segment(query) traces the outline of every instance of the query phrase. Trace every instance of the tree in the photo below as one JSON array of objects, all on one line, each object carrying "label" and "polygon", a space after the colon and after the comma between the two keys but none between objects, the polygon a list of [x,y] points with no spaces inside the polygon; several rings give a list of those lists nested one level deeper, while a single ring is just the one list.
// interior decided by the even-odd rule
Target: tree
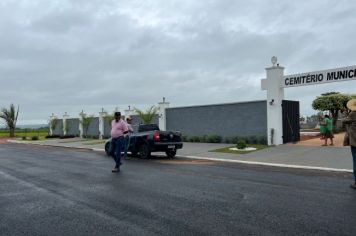
[{"label": "tree", "polygon": [[154,106],[151,106],[148,110],[144,111],[140,110],[141,109],[134,108],[134,109],[138,114],[141,120],[144,124],[150,124],[152,121],[158,110],[158,108]]},{"label": "tree", "polygon": [[84,133],[84,137],[87,138],[87,135],[89,127],[93,119],[93,115],[89,116],[87,116],[84,114],[82,114],[81,116],[82,120],[81,118],[80,123],[82,124]]},{"label": "tree", "polygon": [[15,133],[16,125],[18,117],[19,109],[19,105],[16,112],[16,110],[14,104],[11,104],[9,109],[3,108],[1,109],[0,116],[6,123],[7,127],[9,130],[10,137],[15,137]]},{"label": "tree", "polygon": [[338,92],[328,92],[330,93],[326,93],[322,94],[315,99],[314,100],[312,104],[313,109],[321,111],[329,111],[333,119],[333,123],[334,127],[335,127],[338,117],[339,111],[343,109],[345,109],[345,104],[352,98],[351,96],[346,94],[342,94]]},{"label": "tree", "polygon": [[58,121],[57,119],[50,119],[48,125],[49,123],[50,130],[52,130],[52,133],[49,135],[53,135],[53,131],[54,131],[57,125]]}]

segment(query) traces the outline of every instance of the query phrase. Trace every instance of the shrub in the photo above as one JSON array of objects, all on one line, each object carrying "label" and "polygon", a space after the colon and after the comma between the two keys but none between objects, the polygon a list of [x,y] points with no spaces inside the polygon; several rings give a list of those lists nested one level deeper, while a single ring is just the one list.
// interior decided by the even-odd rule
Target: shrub
[{"label": "shrub", "polygon": [[206,141],[210,143],[220,143],[222,141],[222,137],[218,135],[210,135],[206,137],[207,140]]},{"label": "shrub", "polygon": [[59,139],[66,139],[71,138],[75,138],[75,136],[73,135],[64,135],[59,137],[61,138]]},{"label": "shrub", "polygon": [[257,140],[257,142],[258,144],[267,145],[267,137],[265,136],[261,136],[257,137],[258,142]]},{"label": "shrub", "polygon": [[39,137],[37,136],[32,136],[31,140],[32,139],[34,141],[39,140]]},{"label": "shrub", "polygon": [[198,136],[193,136],[189,138],[189,141],[192,142],[200,142],[200,137]]},{"label": "shrub", "polygon": [[237,144],[236,147],[239,149],[245,149],[247,147],[246,142],[244,139],[240,139]]},{"label": "shrub", "polygon": [[258,137],[254,135],[253,136],[249,136],[247,139],[247,143],[250,144],[258,144]]},{"label": "shrub", "polygon": [[188,136],[182,136],[182,141],[184,142],[188,142],[189,140]]},{"label": "shrub", "polygon": [[237,142],[242,138],[239,136],[233,136],[231,140],[231,143],[235,144],[239,143]]},{"label": "shrub", "polygon": [[44,137],[47,139],[54,138],[60,138],[60,136],[58,135],[48,135]]},{"label": "shrub", "polygon": [[26,140],[27,138],[28,137],[24,136],[23,135],[22,140]]},{"label": "shrub", "polygon": [[228,144],[232,143],[231,140],[232,142],[232,138],[230,137],[225,137],[223,141],[224,142]]},{"label": "shrub", "polygon": [[205,143],[203,142],[208,142],[208,138],[209,139],[207,135],[204,135],[200,137],[200,142]]}]

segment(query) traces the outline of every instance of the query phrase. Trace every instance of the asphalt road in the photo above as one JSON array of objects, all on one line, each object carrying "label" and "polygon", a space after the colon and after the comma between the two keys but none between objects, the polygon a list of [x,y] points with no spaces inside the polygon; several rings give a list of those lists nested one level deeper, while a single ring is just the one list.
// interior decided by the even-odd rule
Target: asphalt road
[{"label": "asphalt road", "polygon": [[134,159],[125,162],[120,174],[112,174],[113,161],[101,154],[60,148],[2,144],[0,148],[0,235],[356,235],[356,192],[348,187],[351,182],[351,175],[320,172],[260,167],[181,159],[169,160],[156,158],[149,160]]}]

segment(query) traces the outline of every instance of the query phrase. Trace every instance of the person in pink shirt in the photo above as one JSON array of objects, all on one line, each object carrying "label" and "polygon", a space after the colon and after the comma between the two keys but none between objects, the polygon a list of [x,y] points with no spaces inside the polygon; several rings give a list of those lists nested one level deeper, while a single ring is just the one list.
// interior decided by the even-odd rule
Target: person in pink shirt
[{"label": "person in pink shirt", "polygon": [[120,171],[121,159],[121,150],[123,146],[125,139],[124,140],[124,135],[128,133],[128,129],[127,125],[125,121],[121,119],[121,113],[119,112],[115,112],[114,117],[115,119],[112,121],[111,126],[112,126],[111,133],[112,140],[111,143],[114,147],[115,149],[114,154],[115,166],[112,171],[113,172],[118,172]]}]

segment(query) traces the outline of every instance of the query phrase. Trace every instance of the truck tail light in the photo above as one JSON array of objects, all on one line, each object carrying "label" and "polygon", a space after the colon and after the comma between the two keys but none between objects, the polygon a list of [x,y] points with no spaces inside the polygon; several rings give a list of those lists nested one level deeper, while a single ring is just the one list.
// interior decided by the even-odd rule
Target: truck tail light
[{"label": "truck tail light", "polygon": [[158,131],[154,132],[153,136],[153,140],[156,141],[160,141],[160,136]]}]

